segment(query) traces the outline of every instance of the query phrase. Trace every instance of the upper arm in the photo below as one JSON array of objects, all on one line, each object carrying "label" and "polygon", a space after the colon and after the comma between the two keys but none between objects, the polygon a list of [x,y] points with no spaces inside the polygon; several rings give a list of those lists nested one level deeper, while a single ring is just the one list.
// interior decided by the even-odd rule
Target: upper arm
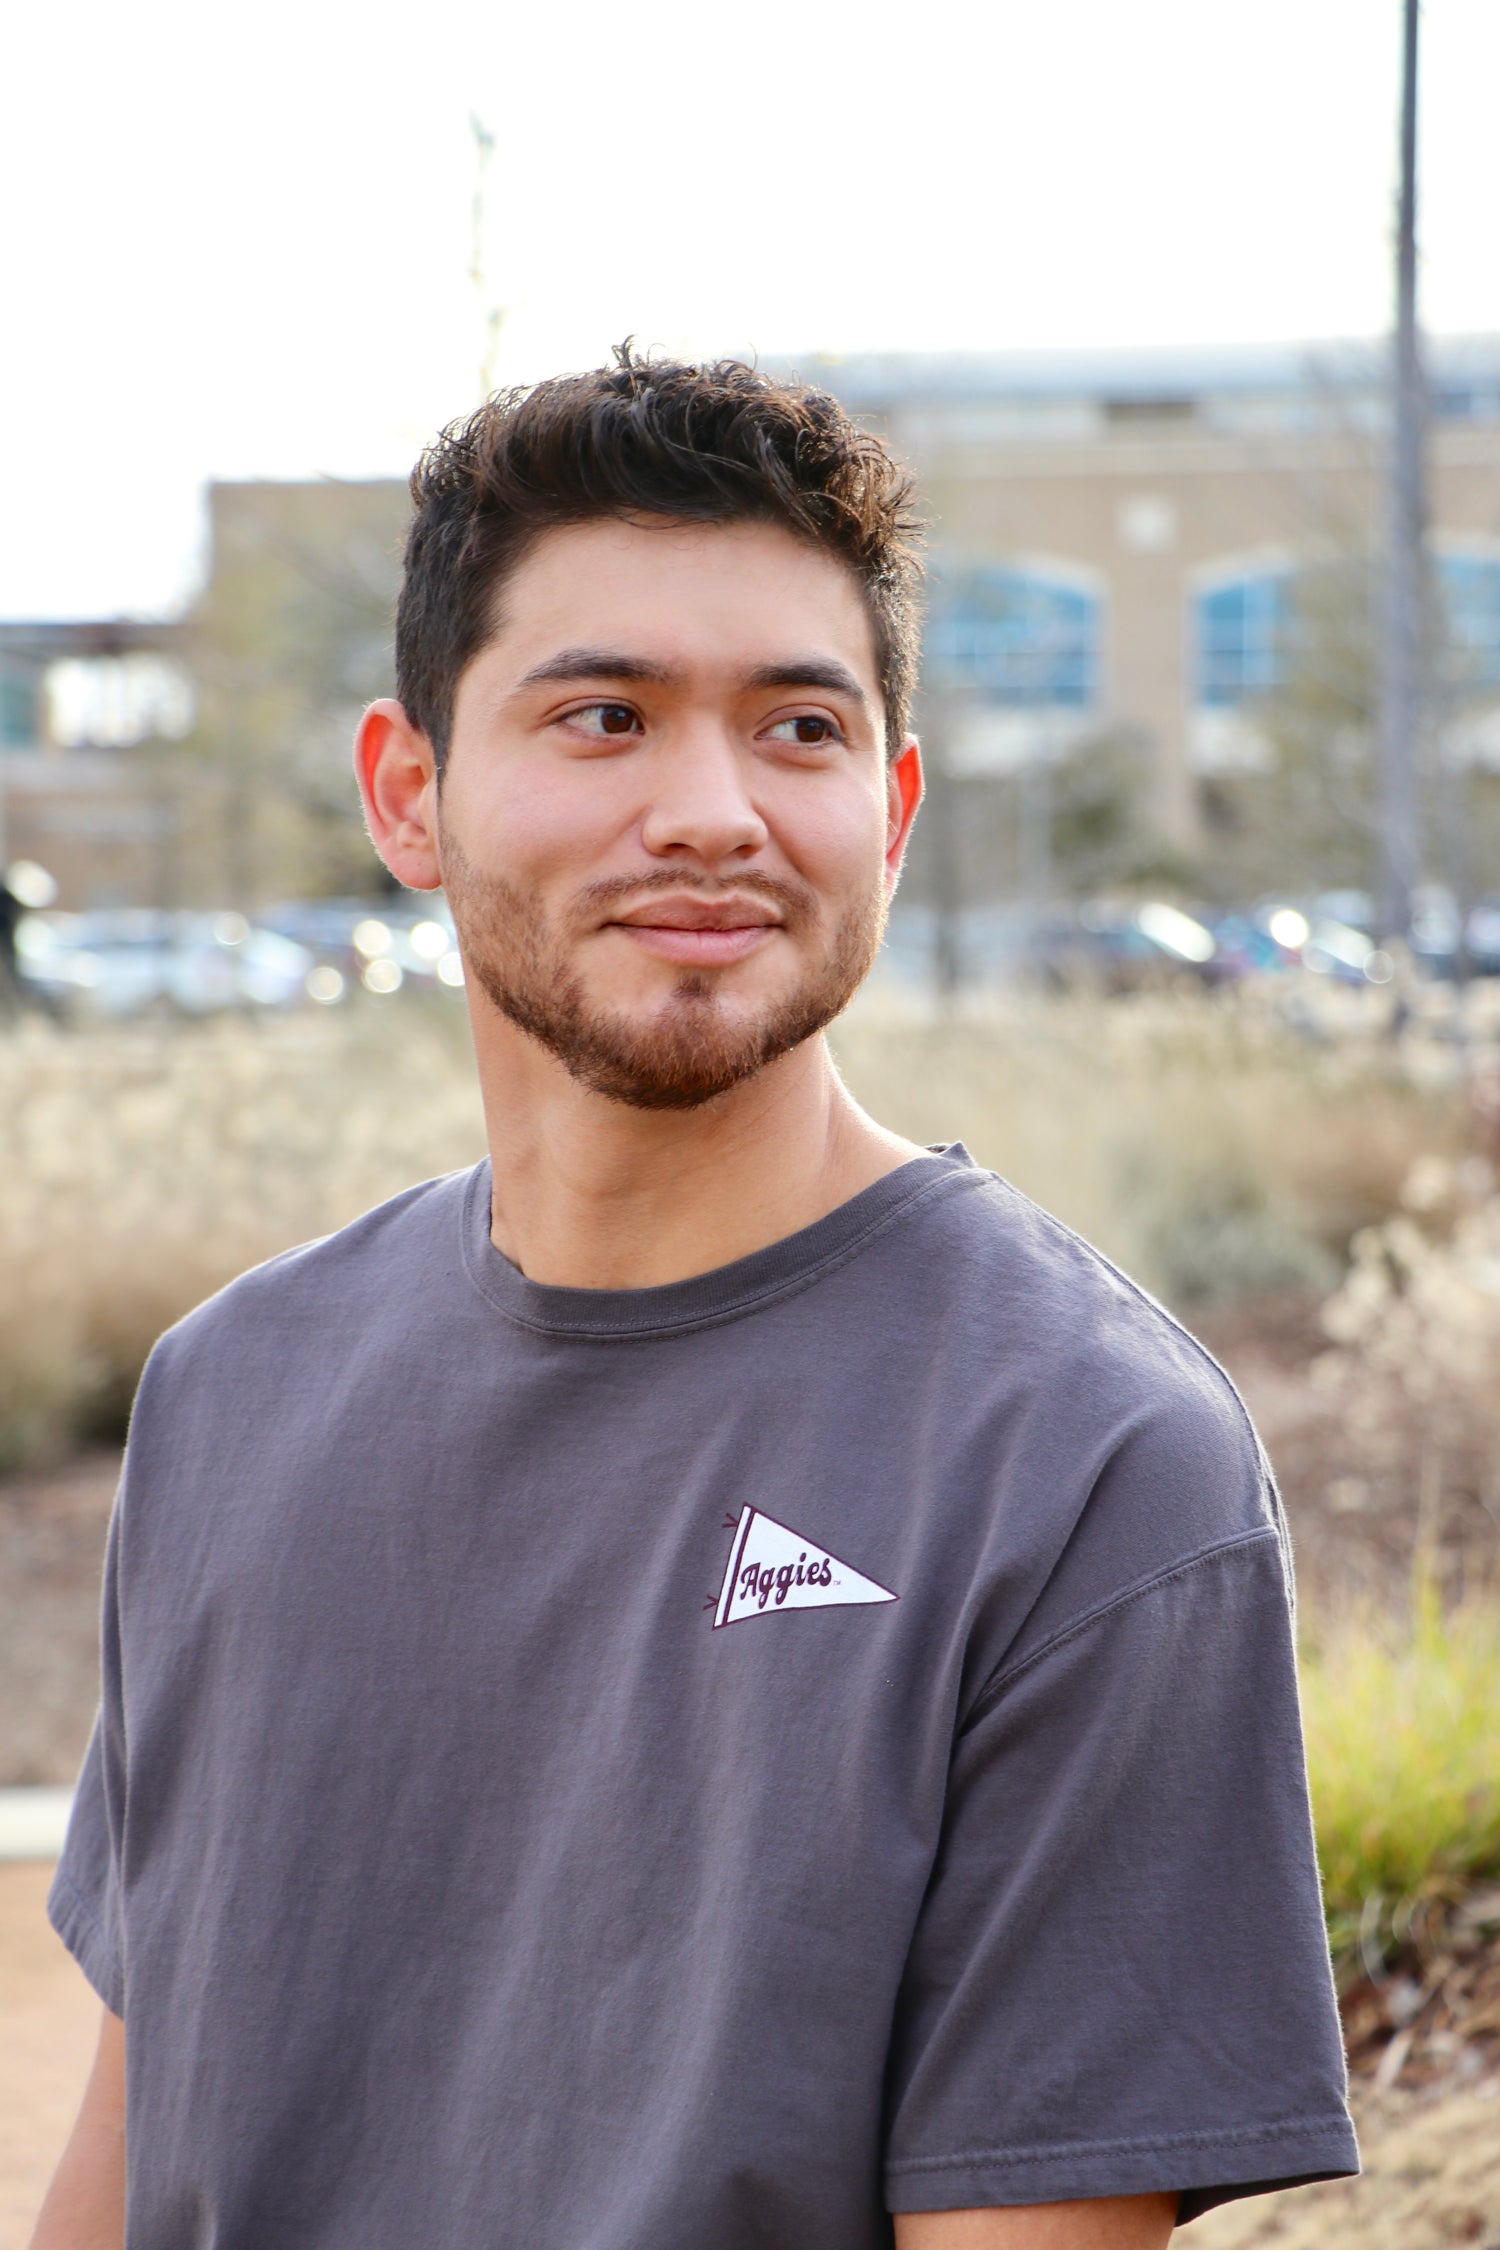
[{"label": "upper arm", "polygon": [[101,2012],[100,2034],[95,2057],[76,2122],[48,2192],[32,2240],[31,2250],[120,2250],[124,2240],[125,2200],[125,2028],[122,2020],[106,2007]]},{"label": "upper arm", "polygon": [[1185,2218],[1237,2193],[1356,2169],[1303,1769],[1287,1591],[1277,1535],[1269,1524],[1155,1576],[1051,1639],[983,1697],[955,1740],[941,1843],[909,1952],[892,2041],[885,2175],[887,2208],[930,2213],[934,2205],[1004,2211],[985,2223],[1030,2246],[1019,2211],[1073,2199],[1181,2191]]},{"label": "upper arm", "polygon": [[902,2213],[894,2219],[896,2250],[1162,2250],[1176,2224],[1177,2195],[1152,2194],[999,2208]]}]

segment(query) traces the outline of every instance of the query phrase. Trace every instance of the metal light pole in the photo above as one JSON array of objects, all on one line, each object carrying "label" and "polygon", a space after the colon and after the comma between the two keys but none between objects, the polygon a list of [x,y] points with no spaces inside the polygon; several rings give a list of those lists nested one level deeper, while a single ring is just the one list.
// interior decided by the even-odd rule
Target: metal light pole
[{"label": "metal light pole", "polygon": [[488,171],[496,149],[496,136],[477,113],[471,112],[470,125],[475,147],[476,164],[474,189],[471,204],[471,241],[469,279],[476,292],[482,326],[482,340],[478,373],[478,401],[483,404],[494,390],[499,338],[505,311],[491,296],[487,255],[487,205]]},{"label": "metal light pole", "polygon": [[1381,936],[1403,941],[1410,933],[1413,890],[1419,869],[1417,769],[1423,710],[1424,504],[1424,389],[1417,311],[1416,202],[1419,0],[1403,0],[1403,59],[1396,253],[1396,287],[1380,709],[1381,785]]}]

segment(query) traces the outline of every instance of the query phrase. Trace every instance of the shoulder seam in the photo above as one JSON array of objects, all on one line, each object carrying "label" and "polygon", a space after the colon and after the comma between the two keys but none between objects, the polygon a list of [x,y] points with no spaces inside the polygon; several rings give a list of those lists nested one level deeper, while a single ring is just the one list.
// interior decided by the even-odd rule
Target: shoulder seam
[{"label": "shoulder seam", "polygon": [[1218,1388],[1227,1395],[1236,1419],[1252,1446],[1260,1466],[1262,1482],[1269,1494],[1287,1571],[1289,1585],[1293,1583],[1290,1530],[1270,1459],[1245,1402],[1229,1372],[1194,1333],[1144,1287],[1083,1236],[1001,1176],[992,1172],[989,1176],[1013,1194],[1022,1196],[1036,1211],[1046,1226],[1078,1247],[1114,1277],[1137,1302],[1189,1347],[1196,1360],[1216,1378]]},{"label": "shoulder seam", "polygon": [[1265,1524],[1242,1531],[1164,1566],[1143,1580],[1124,1589],[1062,1627],[1007,1670],[1003,1668],[992,1674],[976,1695],[963,1724],[967,1725],[980,1716],[1020,1677],[1093,1626],[1174,1581],[1242,1549],[1268,1542],[1280,1547],[1279,1533],[1273,1524]]}]

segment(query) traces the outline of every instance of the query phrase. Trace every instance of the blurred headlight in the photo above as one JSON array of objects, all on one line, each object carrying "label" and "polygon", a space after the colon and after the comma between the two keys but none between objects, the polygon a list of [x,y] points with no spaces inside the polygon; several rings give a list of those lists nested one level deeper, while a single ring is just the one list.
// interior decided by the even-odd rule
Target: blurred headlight
[{"label": "blurred headlight", "polygon": [[383,995],[392,993],[399,989],[403,981],[403,973],[398,964],[391,960],[378,958],[369,962],[362,974],[362,983],[367,990],[373,993]]},{"label": "blurred headlight", "polygon": [[410,943],[413,951],[423,960],[436,961],[450,949],[451,942],[449,934],[442,924],[433,920],[425,920],[415,925],[410,932]]},{"label": "blurred headlight", "polygon": [[333,1005],[343,997],[346,981],[336,968],[325,964],[313,968],[306,977],[305,990],[310,998],[323,1005]]},{"label": "blurred headlight", "polygon": [[391,948],[391,932],[385,923],[372,917],[361,920],[352,930],[352,941],[355,948],[369,960],[388,954]]},{"label": "blurred headlight", "polygon": [[56,899],[58,886],[50,872],[38,863],[28,859],[17,859],[5,871],[5,882],[13,897],[24,907],[34,910],[43,910],[51,906]]},{"label": "blurred headlight", "polygon": [[47,924],[32,916],[22,916],[17,925],[15,935],[16,950],[22,960],[39,961],[47,958],[57,951],[57,945],[53,932]]}]

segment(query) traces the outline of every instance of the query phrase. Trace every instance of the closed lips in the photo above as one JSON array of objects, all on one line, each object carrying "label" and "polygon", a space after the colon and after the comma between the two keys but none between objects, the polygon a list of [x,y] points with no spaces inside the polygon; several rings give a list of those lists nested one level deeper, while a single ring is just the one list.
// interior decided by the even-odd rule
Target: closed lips
[{"label": "closed lips", "polygon": [[614,919],[613,924],[638,946],[667,960],[698,965],[727,965],[744,958],[759,948],[778,924],[776,914],[759,902],[676,900],[653,901]]}]

